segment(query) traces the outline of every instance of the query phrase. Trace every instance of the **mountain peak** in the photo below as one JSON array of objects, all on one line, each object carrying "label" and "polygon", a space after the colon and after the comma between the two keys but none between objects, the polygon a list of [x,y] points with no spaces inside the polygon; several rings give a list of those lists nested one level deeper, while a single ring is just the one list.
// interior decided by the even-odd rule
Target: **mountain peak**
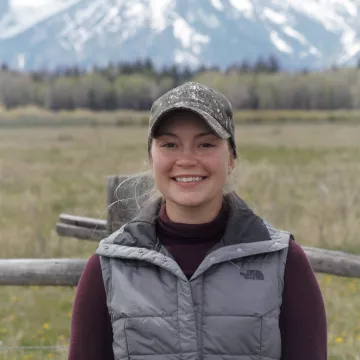
[{"label": "mountain peak", "polygon": [[80,66],[105,65],[111,61],[133,61],[140,58],[151,58],[158,67],[175,63],[189,66],[212,65],[223,67],[246,60],[252,61],[261,56],[275,55],[285,68],[318,68],[355,63],[360,49],[360,37],[358,26],[360,4],[355,0],[246,0],[58,0],[43,0],[5,0],[0,5],[0,62],[6,62],[10,67],[29,69],[76,64]]}]

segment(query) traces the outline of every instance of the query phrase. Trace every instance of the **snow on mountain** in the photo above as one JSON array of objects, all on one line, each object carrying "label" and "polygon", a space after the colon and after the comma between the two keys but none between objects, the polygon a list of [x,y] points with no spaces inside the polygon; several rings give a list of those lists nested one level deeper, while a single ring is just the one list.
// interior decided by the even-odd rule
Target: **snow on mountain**
[{"label": "snow on mountain", "polygon": [[33,0],[29,1],[19,0],[11,0],[9,3],[9,10],[0,19],[0,39],[3,39],[13,37],[25,31],[44,20],[68,8],[81,0],[53,0],[50,2],[46,0]]},{"label": "snow on mountain", "polygon": [[337,64],[344,65],[356,63],[360,50],[360,0],[148,0],[0,0],[0,62],[4,62],[13,67],[27,69],[75,64],[82,66],[104,65],[112,61],[132,61],[139,58],[151,57],[157,66],[170,65],[174,63],[193,66],[206,65],[217,65],[223,67],[246,59],[251,61],[261,56],[276,55],[285,68],[322,68]]}]

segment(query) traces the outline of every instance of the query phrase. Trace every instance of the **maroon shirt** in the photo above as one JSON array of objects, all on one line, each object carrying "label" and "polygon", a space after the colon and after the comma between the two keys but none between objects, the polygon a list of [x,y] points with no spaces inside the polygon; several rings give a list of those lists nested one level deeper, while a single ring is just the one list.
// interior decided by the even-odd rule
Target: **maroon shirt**
[{"label": "maroon shirt", "polygon": [[[327,327],[324,303],[317,280],[305,253],[295,241],[291,240],[289,245],[287,261],[285,266],[283,299],[280,316],[280,329],[282,341],[282,360],[327,360]],[[114,360],[112,348],[113,335],[111,323],[106,302],[106,298],[99,259],[98,255],[93,255],[89,260],[80,278],[73,307],[69,355],[69,360]],[[206,224],[179,224],[170,221],[163,206],[160,212],[160,218],[157,224],[157,234],[162,244],[167,248],[184,272],[187,277],[191,277],[207,253],[221,238],[225,230],[227,213],[222,211],[215,220]]]}]

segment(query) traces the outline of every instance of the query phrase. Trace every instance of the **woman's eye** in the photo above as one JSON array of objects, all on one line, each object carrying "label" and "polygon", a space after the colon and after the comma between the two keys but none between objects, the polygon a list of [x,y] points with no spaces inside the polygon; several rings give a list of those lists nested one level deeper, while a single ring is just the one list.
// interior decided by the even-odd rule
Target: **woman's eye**
[{"label": "woman's eye", "polygon": [[215,147],[215,145],[208,143],[204,143],[199,145],[201,146],[199,147],[204,147],[208,148],[211,147]]},{"label": "woman's eye", "polygon": [[173,148],[177,145],[174,143],[164,143],[166,144],[161,145],[161,147],[168,148]]}]

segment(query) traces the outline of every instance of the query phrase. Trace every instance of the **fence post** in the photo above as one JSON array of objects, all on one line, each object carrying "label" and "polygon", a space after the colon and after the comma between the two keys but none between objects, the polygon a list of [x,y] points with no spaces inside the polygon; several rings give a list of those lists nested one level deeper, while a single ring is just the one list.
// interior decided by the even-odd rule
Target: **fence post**
[{"label": "fence post", "polygon": [[125,223],[132,219],[136,215],[139,208],[147,198],[147,193],[151,188],[153,184],[153,180],[146,175],[139,178],[134,179],[134,176],[124,175],[119,176],[109,176],[107,179],[107,203],[108,207],[107,226],[107,230],[109,234],[117,230]]}]

